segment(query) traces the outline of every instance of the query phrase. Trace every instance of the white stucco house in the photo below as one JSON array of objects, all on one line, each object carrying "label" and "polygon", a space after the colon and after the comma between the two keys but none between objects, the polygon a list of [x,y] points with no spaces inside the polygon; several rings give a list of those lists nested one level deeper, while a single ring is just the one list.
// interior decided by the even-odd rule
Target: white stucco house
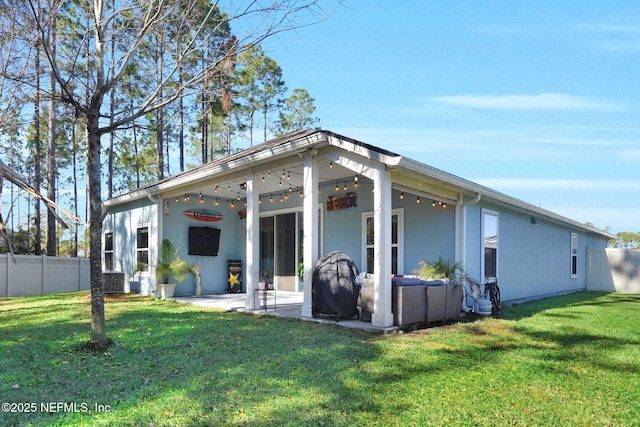
[{"label": "white stucco house", "polygon": [[[612,235],[395,153],[324,130],[300,130],[103,202],[103,268],[125,273],[135,292],[155,294],[154,262],[161,240],[168,238],[178,247],[181,258],[200,266],[204,292],[221,293],[229,290],[229,260],[240,260],[242,267],[241,289],[246,292],[246,308],[254,308],[253,290],[267,281],[278,289],[303,293],[302,316],[311,316],[311,281],[314,265],[321,255],[338,249],[353,258],[361,272],[373,273],[375,294],[372,324],[383,327],[393,325],[391,277],[395,274],[411,274],[421,260],[436,260],[440,256],[463,263],[467,275],[480,279],[489,276],[498,277],[503,301],[528,299],[586,289],[587,276],[587,247],[604,248]],[[177,286],[175,295],[191,295],[195,290],[192,277]],[[132,275],[138,262],[149,264],[144,270]],[[299,266],[304,272],[303,281],[297,276]]]}]

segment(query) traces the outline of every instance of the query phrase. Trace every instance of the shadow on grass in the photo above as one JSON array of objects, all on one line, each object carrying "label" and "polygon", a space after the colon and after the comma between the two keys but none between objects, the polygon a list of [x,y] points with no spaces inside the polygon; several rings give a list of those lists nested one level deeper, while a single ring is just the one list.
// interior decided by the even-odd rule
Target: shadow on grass
[{"label": "shadow on grass", "polygon": [[[495,367],[499,372],[512,355],[527,356],[530,374],[573,375],[571,361],[578,360],[583,367],[638,375],[638,361],[621,362],[605,355],[639,344],[637,337],[607,335],[596,330],[590,332],[571,323],[587,316],[573,311],[589,307],[615,307],[615,302],[628,297],[583,293],[513,307],[509,320],[486,319],[448,327],[432,334],[374,336],[360,331],[290,319],[205,310],[169,301],[121,299],[107,302],[107,331],[116,344],[102,354],[75,351],[87,337],[89,316],[83,304],[63,306],[78,321],[51,322],[48,336],[37,338],[29,334],[31,322],[0,329],[0,389],[6,402],[85,402],[107,405],[113,410],[105,413],[0,414],[0,424],[71,425],[251,425],[372,425],[416,423],[410,413],[420,411],[415,402],[435,398],[455,380],[465,385],[473,374]],[[543,321],[561,321],[562,329],[532,326],[512,319],[524,319],[538,313]],[[554,311],[564,306],[569,310]]]},{"label": "shadow on grass", "polygon": [[[88,334],[87,324],[67,322],[49,324],[51,334],[38,340],[24,339],[33,330],[31,322],[2,331],[1,343],[10,363],[1,363],[0,386],[7,401],[19,402],[80,401],[106,405],[117,410],[117,414],[46,414],[0,414],[0,424],[91,423],[92,417],[103,418],[107,424],[120,425],[124,422],[146,425],[295,425],[333,421],[343,416],[339,409],[334,413],[333,402],[347,401],[350,391],[341,378],[343,372],[363,361],[377,357],[376,347],[368,342],[370,335],[361,332],[294,320],[201,310],[173,302],[151,302],[119,301],[117,308],[106,306],[109,335],[116,343],[103,354],[76,350]],[[53,311],[45,308],[42,321]]]},{"label": "shadow on grass", "polygon": [[[148,322],[154,324],[153,339],[145,340],[127,341],[124,336],[118,339],[127,352],[142,353],[135,370],[142,375],[138,386],[142,389],[129,399],[131,415],[139,422],[151,422],[157,425],[161,416],[143,414],[137,403],[151,399],[155,407],[170,411],[173,419],[182,425],[218,425],[223,423],[233,425],[304,425],[335,421],[341,410],[332,411],[345,405],[334,405],[337,401],[346,402],[351,392],[342,379],[343,372],[360,363],[378,356],[377,349],[366,340],[369,336],[358,331],[301,322],[297,320],[255,316],[237,313],[215,313],[206,312],[149,313],[145,321],[140,321],[138,313],[121,314],[115,321],[118,328],[139,328],[133,336],[139,336],[149,333]],[[192,404],[197,408],[195,412],[187,410]]]}]

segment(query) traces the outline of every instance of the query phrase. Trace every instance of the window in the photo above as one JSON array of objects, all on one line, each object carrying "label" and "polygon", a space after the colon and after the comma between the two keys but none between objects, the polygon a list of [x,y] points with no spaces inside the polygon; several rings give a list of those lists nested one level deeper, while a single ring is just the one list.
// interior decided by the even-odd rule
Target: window
[{"label": "window", "polygon": [[578,237],[576,233],[571,233],[571,278],[576,278],[578,270],[577,266],[578,262]]},{"label": "window", "polygon": [[[403,209],[395,209],[392,211],[391,236],[391,264],[392,274],[403,274],[403,256],[402,252],[403,244]],[[373,273],[374,265],[374,220],[373,213],[363,213],[363,247],[364,251],[363,258],[363,263],[366,267],[366,272]]]},{"label": "window", "polygon": [[137,258],[137,262],[140,267],[139,271],[148,271],[149,257],[149,228],[145,226],[146,227],[140,227],[137,229],[136,244]]},{"label": "window", "polygon": [[114,267],[113,238],[113,232],[106,232],[104,238],[105,243],[104,250],[104,269],[107,271],[113,271]]},{"label": "window", "polygon": [[486,210],[483,209],[482,214],[483,244],[483,277],[497,277],[498,247],[499,238],[498,225],[498,221],[499,217],[497,212]]}]

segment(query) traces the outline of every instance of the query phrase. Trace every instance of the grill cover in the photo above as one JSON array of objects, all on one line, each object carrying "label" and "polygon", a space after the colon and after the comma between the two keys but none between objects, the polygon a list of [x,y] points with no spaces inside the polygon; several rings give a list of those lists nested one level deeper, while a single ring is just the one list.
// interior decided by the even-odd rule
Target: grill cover
[{"label": "grill cover", "polygon": [[316,264],[313,275],[312,284],[312,312],[314,317],[320,314],[332,315],[338,318],[350,318],[358,316],[357,301],[361,285],[356,282],[356,278],[359,274],[357,267],[350,257],[340,251],[334,251],[323,256]]}]

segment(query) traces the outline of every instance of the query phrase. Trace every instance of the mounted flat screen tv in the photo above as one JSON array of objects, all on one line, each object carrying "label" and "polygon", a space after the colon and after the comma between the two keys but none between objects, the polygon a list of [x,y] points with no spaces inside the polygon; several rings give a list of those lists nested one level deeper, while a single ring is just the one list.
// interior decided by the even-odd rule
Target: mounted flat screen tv
[{"label": "mounted flat screen tv", "polygon": [[220,229],[209,227],[189,227],[189,255],[216,256],[218,255],[220,235],[221,231]]}]

